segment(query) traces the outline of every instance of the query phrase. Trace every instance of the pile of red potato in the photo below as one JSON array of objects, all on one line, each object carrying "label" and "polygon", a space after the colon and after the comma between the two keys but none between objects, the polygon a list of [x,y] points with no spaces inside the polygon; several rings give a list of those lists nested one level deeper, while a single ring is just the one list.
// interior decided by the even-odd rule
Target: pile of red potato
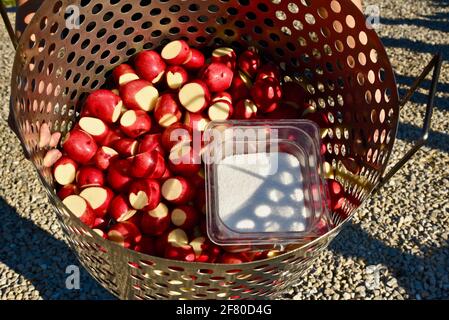
[{"label": "pile of red potato", "polygon": [[[78,122],[62,142],[63,156],[53,165],[53,175],[58,185],[57,194],[70,211],[100,235],[122,246],[147,254],[184,261],[227,263],[240,263],[270,257],[270,251],[254,252],[239,248],[218,247],[209,240],[206,233],[205,214],[205,188],[200,154],[192,146],[194,133],[202,133],[210,120],[270,118],[276,119],[301,117],[309,107],[305,102],[305,90],[295,82],[282,83],[280,71],[276,65],[263,62],[256,50],[249,49],[237,56],[232,48],[217,48],[208,60],[201,51],[189,47],[185,41],[179,40],[167,44],[160,53],[153,51],[143,51],[132,58],[132,65],[122,64],[113,70],[113,79],[117,89],[110,90],[102,89],[91,93],[87,98]],[[335,210],[341,206],[344,195],[340,184],[333,179],[329,184],[331,193],[331,207]]]}]

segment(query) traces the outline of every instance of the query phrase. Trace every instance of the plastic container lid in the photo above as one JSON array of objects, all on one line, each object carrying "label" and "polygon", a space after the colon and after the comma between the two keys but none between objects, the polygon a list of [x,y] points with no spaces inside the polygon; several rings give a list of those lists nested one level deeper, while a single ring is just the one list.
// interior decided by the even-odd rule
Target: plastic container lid
[{"label": "plastic container lid", "polygon": [[255,247],[262,245],[283,245],[304,242],[316,237],[328,230],[330,221],[327,207],[325,182],[320,175],[321,169],[320,143],[319,129],[315,123],[307,120],[254,121],[250,120],[236,121],[211,122],[205,130],[204,138],[207,143],[203,157],[206,167],[206,188],[207,230],[209,238],[216,244],[224,246],[248,245]]}]

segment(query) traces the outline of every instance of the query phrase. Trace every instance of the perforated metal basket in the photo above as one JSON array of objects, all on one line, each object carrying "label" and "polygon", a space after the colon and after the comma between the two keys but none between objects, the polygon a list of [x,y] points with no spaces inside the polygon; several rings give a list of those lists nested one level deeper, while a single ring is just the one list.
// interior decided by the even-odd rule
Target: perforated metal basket
[{"label": "perforated metal basket", "polygon": [[[352,197],[344,205],[344,212],[350,218],[359,203],[363,202],[381,182],[396,135],[400,103],[393,73],[384,48],[375,32],[366,26],[364,15],[348,0],[275,0],[271,1],[229,0],[214,1],[126,0],[61,0],[44,2],[20,40],[13,68],[10,123],[22,143],[26,155],[35,165],[73,249],[86,269],[106,288],[121,299],[191,298],[242,299],[273,298],[295,282],[345,224],[341,215],[333,215],[336,229],[304,246],[266,260],[236,265],[179,262],[141,254],[120,247],[99,237],[69,212],[54,194],[50,169],[43,167],[43,158],[48,149],[39,147],[39,132],[43,123],[50,125],[52,131],[65,133],[73,126],[84,97],[90,92],[101,87],[112,69],[143,49],[157,49],[170,40],[183,38],[193,46],[201,48],[227,44],[237,49],[252,46],[259,48],[265,57],[279,64],[292,80],[306,83],[317,111],[325,114],[332,126],[324,140],[327,147],[326,160],[334,168],[336,177]],[[67,28],[77,21],[66,13],[66,7],[75,5],[79,10],[79,28]],[[386,177],[390,176],[404,163],[399,163]],[[419,142],[404,161],[420,147]]]}]

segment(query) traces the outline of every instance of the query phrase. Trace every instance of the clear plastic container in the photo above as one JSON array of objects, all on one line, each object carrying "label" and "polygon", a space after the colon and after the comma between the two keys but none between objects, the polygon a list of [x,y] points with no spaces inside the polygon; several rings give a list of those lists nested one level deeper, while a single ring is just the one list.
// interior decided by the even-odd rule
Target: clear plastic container
[{"label": "clear plastic container", "polygon": [[305,242],[320,235],[328,230],[330,225],[329,213],[327,207],[325,180],[320,175],[321,170],[320,141],[319,129],[315,123],[307,120],[278,120],[274,121],[258,120],[211,122],[203,135],[207,145],[203,154],[203,159],[206,165],[206,186],[207,230],[209,238],[216,244],[224,246],[248,246],[255,248],[266,245],[285,245]]}]

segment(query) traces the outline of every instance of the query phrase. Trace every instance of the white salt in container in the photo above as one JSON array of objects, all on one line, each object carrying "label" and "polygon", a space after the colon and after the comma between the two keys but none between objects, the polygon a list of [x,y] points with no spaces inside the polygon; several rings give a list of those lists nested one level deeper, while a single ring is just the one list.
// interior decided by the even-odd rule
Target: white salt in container
[{"label": "white salt in container", "polygon": [[319,129],[315,123],[307,120],[255,121],[233,121],[211,122],[206,129],[204,136],[207,145],[203,157],[206,167],[206,191],[207,225],[208,236],[214,243],[224,246],[248,245],[254,248],[265,245],[281,245],[301,243],[317,236],[325,229],[330,227],[329,213],[326,204],[325,181],[320,175],[321,165]]}]

